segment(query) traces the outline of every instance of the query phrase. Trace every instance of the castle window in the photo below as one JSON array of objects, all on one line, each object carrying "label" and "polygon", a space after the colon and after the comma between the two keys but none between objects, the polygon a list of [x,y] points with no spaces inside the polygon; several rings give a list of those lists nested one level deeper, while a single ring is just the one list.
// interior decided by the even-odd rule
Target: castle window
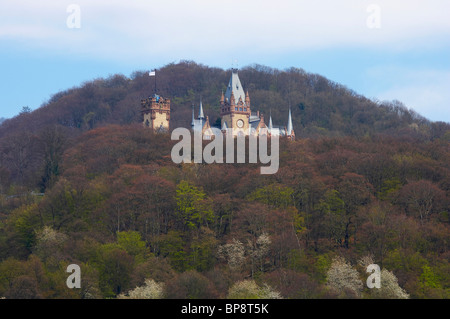
[{"label": "castle window", "polygon": [[244,108],[245,113],[247,110],[247,108]]},{"label": "castle window", "polygon": [[235,111],[238,111],[238,107],[235,107]]},{"label": "castle window", "polygon": [[241,108],[240,106],[239,111],[243,111],[242,106]]}]

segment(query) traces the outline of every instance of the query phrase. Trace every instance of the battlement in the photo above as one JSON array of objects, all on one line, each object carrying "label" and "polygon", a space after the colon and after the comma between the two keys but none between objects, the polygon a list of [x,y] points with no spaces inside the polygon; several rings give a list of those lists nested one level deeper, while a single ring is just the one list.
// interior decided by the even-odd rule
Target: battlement
[{"label": "battlement", "polygon": [[155,94],[155,95],[146,99],[141,100],[141,107],[143,112],[153,109],[154,110],[170,110],[170,99],[161,97],[161,96]]}]

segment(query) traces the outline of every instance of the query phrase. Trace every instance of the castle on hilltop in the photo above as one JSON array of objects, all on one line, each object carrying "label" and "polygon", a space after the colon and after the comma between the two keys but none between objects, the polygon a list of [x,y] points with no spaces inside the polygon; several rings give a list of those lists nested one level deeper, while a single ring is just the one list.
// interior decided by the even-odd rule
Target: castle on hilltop
[{"label": "castle on hilltop", "polygon": [[[271,136],[281,136],[292,140],[295,139],[295,133],[293,128],[291,111],[289,107],[287,126],[273,126],[271,114],[267,125],[263,115],[258,111],[252,112],[250,99],[248,91],[245,93],[239,78],[237,69],[232,69],[232,73],[225,93],[221,92],[220,105],[221,126],[216,128],[223,134],[231,134],[234,136],[245,135],[243,136],[254,135],[258,136],[264,134]],[[149,127],[158,132],[169,130],[170,114],[170,100],[154,94],[154,96],[141,101],[141,109],[144,126]],[[193,105],[192,110],[191,129],[194,131],[201,131],[205,138],[212,138],[215,134],[209,121],[209,117],[204,115],[202,101],[200,100],[199,110],[197,118],[195,118],[195,109]]]}]

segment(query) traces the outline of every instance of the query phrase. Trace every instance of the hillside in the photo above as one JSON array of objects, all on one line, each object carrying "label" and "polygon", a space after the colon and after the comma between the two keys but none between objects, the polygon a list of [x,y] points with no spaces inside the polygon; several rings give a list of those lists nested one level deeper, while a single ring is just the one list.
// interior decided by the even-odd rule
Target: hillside
[{"label": "hillside", "polygon": [[[301,69],[293,68],[283,71],[258,65],[242,68],[239,73],[244,88],[249,91],[253,107],[266,114],[271,112],[275,123],[283,123],[287,122],[286,111],[292,105],[294,126],[299,135],[304,137],[323,136],[361,136],[379,133],[394,135],[416,136],[426,139],[439,138],[449,129],[450,125],[442,123],[432,123],[413,111],[409,110],[399,102],[374,102],[337,83],[328,80],[320,75],[307,73]],[[94,128],[106,124],[128,124],[140,121],[140,99],[152,94],[154,90],[154,78],[150,78],[147,72],[136,72],[129,78],[122,75],[113,75],[106,79],[98,79],[85,83],[80,86],[54,94],[46,104],[30,114],[26,113],[6,121],[0,128],[0,137],[19,131],[35,132],[50,124],[57,124],[65,127],[83,130]],[[219,116],[219,100],[221,91],[225,91],[230,75],[229,71],[196,64],[192,62],[181,62],[177,64],[170,64],[157,70],[157,88],[159,94],[172,98],[172,127],[189,126],[190,120],[191,104],[197,105],[202,97],[205,110],[213,124]]]},{"label": "hillside", "polygon": [[[431,141],[435,139],[450,139],[450,124],[441,122],[431,122],[405,107],[399,102],[376,103],[350,90],[319,75],[307,73],[300,69],[293,68],[283,71],[256,65],[243,68],[239,73],[243,86],[249,91],[253,108],[265,114],[271,113],[274,123],[282,124],[287,122],[287,110],[291,104],[295,134],[302,138],[314,137],[373,136],[378,134],[415,139],[419,141]],[[33,112],[24,112],[0,125],[1,168],[7,171],[12,181],[32,187],[39,185],[43,192],[49,172],[45,172],[49,165],[55,166],[56,157],[71,143],[62,143],[94,128],[110,124],[126,125],[141,122],[140,101],[154,92],[154,80],[145,72],[135,72],[130,78],[120,75],[113,75],[106,79],[95,79],[80,86],[53,95],[48,102]],[[204,109],[213,125],[219,118],[219,98],[228,83],[230,72],[216,68],[212,68],[186,61],[165,66],[157,71],[157,83],[158,93],[171,98],[171,127],[189,127],[191,119],[191,106],[202,98]],[[54,146],[58,148],[59,153],[54,153]],[[52,154],[44,154],[46,150]],[[47,145],[57,143],[62,145]]]},{"label": "hillside", "polygon": [[[0,297],[13,298],[112,298],[146,294],[161,298],[224,298],[249,297],[276,298],[450,298],[450,161],[450,124],[432,123],[397,103],[376,103],[320,76],[306,73],[299,69],[280,71],[257,65],[239,70],[242,83],[249,91],[253,106],[267,114],[270,110],[275,122],[283,123],[289,103],[292,108],[296,141],[280,140],[280,169],[274,175],[261,175],[257,164],[174,164],[169,156],[174,142],[167,134],[154,134],[140,124],[140,100],[152,92],[154,84],[146,72],[137,72],[129,79],[120,75],[95,80],[55,95],[39,109],[5,121],[0,127]],[[159,94],[172,98],[171,127],[188,126],[191,118],[191,105],[201,98],[212,123],[218,116],[218,100],[228,81],[229,72],[183,61],[157,70]],[[385,285],[380,289],[368,289],[366,267],[372,262],[381,267]],[[66,266],[74,263],[81,266],[83,284],[81,289],[68,289]]]}]

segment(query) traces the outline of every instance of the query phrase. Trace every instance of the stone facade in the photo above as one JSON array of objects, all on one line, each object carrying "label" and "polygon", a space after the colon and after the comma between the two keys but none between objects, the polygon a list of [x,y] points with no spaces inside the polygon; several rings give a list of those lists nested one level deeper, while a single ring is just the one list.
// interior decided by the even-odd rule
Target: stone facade
[{"label": "stone facade", "polygon": [[156,132],[169,132],[170,116],[170,99],[161,97],[161,96],[154,94],[153,96],[143,100],[141,100],[141,112],[143,121],[143,125],[152,129]]}]

